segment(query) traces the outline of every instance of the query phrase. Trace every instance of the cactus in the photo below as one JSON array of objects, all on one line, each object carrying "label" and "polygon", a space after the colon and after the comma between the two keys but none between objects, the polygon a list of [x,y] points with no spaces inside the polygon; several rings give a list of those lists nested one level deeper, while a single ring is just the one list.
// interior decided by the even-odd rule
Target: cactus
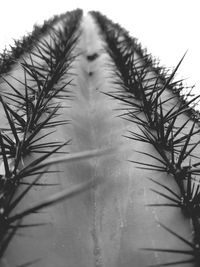
[{"label": "cactus", "polygon": [[11,53],[1,55],[1,93],[0,97],[1,109],[0,153],[1,157],[0,174],[0,266],[76,267],[81,266],[117,267],[144,266],[200,266],[200,225],[199,220],[200,194],[199,183],[200,165],[198,152],[199,146],[199,114],[195,107],[199,97],[185,92],[182,81],[174,81],[177,71],[185,56],[182,57],[177,65],[171,72],[161,67],[142,47],[135,38],[130,37],[127,31],[97,11],[91,11],[87,17],[82,17],[82,10],[78,9],[55,17],[40,28],[36,28],[31,37],[15,43],[17,48],[13,48]]}]

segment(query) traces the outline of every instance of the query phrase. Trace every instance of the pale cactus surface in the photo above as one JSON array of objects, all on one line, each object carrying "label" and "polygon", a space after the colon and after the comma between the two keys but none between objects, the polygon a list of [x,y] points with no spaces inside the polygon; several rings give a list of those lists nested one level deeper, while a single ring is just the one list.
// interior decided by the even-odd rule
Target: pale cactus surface
[{"label": "pale cactus surface", "polygon": [[54,19],[50,26],[36,38],[32,38],[32,45],[27,49],[20,50],[20,56],[7,67],[2,63],[0,82],[1,101],[0,110],[1,131],[0,136],[1,157],[0,174],[0,228],[0,267],[34,266],[39,267],[97,267],[200,266],[200,234],[199,151],[199,117],[194,108],[199,96],[181,94],[184,90],[181,81],[175,82],[175,75],[182,59],[170,74],[159,68],[137,42],[121,27],[97,12],[90,12],[87,16],[83,16],[81,10],[74,10]]}]

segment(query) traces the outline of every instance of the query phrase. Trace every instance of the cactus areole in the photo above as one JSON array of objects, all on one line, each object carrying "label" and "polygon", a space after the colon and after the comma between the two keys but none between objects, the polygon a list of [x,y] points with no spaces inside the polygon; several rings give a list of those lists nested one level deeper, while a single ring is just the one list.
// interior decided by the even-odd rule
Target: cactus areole
[{"label": "cactus areole", "polygon": [[133,267],[156,266],[200,266],[200,202],[199,113],[194,109],[200,97],[187,93],[182,81],[176,81],[175,75],[185,55],[180,60],[175,68],[170,72],[159,66],[158,62],[123,28],[98,12],[92,11],[84,18],[82,10],[78,9],[55,17],[46,22],[42,27],[36,26],[32,34],[16,42],[10,51],[4,51],[0,57],[0,252],[0,267],[34,266],[39,267]]}]

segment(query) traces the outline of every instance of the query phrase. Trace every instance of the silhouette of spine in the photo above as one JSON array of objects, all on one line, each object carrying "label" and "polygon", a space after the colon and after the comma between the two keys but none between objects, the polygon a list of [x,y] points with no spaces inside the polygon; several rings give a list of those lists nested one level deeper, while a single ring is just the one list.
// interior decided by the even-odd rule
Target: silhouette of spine
[{"label": "silhouette of spine", "polygon": [[182,81],[175,81],[175,75],[185,55],[171,72],[159,66],[158,62],[133,38],[118,24],[114,23],[99,12],[91,11],[87,17],[83,17],[82,10],[78,9],[55,17],[44,23],[42,27],[36,26],[32,34],[16,42],[9,52],[5,50],[0,58],[1,125],[0,136],[1,157],[0,174],[0,266],[84,267],[97,266],[101,267],[160,266],[200,266],[200,200],[199,177],[200,173],[199,148],[199,113],[195,108],[200,96],[193,96],[191,92],[187,93]]}]

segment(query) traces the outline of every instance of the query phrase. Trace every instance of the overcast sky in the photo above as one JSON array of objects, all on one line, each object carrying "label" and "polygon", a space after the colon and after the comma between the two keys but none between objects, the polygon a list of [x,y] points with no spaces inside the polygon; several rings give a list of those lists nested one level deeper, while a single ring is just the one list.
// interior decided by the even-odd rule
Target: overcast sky
[{"label": "overcast sky", "polygon": [[53,15],[63,13],[79,7],[83,9],[85,13],[90,10],[98,10],[114,21],[119,23],[130,32],[132,36],[137,37],[144,47],[156,57],[160,59],[162,64],[170,67],[176,65],[186,50],[188,49],[187,55],[179,70],[180,77],[188,78],[186,84],[191,85],[196,84],[196,92],[200,94],[200,71],[199,67],[200,57],[200,0],[136,0],[97,0],[99,1],[91,0],[30,0],[1,0],[0,9],[1,7],[0,22],[0,51],[6,46],[4,45],[12,44],[12,38],[16,39],[31,31],[34,23],[41,23]]}]

